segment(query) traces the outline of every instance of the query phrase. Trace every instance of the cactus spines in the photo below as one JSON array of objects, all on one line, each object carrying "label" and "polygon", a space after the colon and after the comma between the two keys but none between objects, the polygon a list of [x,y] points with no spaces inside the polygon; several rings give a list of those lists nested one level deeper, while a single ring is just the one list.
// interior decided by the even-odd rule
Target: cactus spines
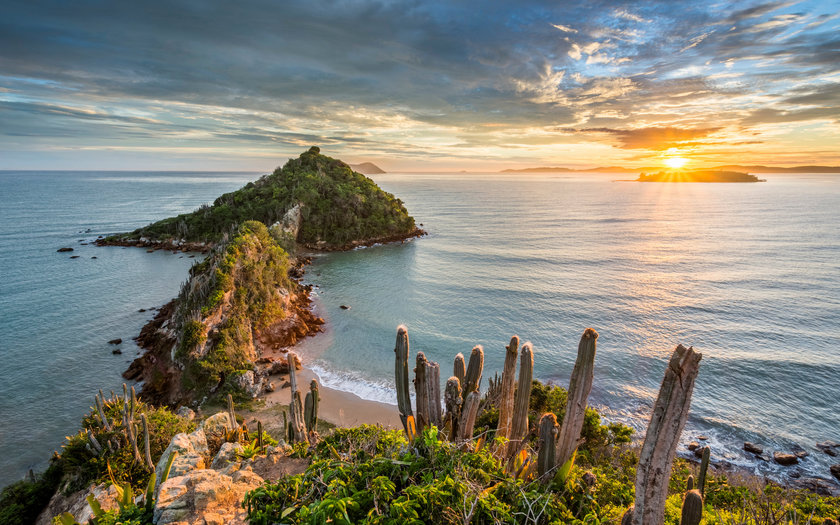
[{"label": "cactus spines", "polygon": [[531,342],[527,342],[522,346],[520,358],[520,368],[517,388],[514,397],[514,410],[512,416],[510,439],[507,451],[508,455],[512,455],[518,451],[520,447],[520,443],[528,431],[528,413],[532,381],[533,369],[533,348]]},{"label": "cactus spines", "polygon": [[509,438],[511,427],[514,398],[515,382],[516,362],[518,355],[519,339],[515,334],[511,339],[509,344],[506,348],[506,354],[501,381],[501,395],[499,405],[499,419],[496,433],[496,437]]},{"label": "cactus spines", "polygon": [[681,511],[680,525],[699,525],[703,514],[703,498],[699,490],[688,490],[685,495]]},{"label": "cactus spines", "polygon": [[395,353],[395,373],[398,407],[400,418],[406,432],[408,432],[407,421],[407,416],[413,416],[409,391],[408,365],[409,349],[409,340],[406,326],[400,325],[397,329],[396,343],[394,351]]},{"label": "cactus spines", "polygon": [[466,368],[465,359],[462,353],[459,352],[455,357],[454,361],[454,365],[453,376],[458,378],[460,385],[464,386],[466,375]]},{"label": "cactus spines", "polygon": [[448,379],[445,389],[444,398],[446,409],[446,420],[450,422],[451,428],[449,434],[450,441],[454,441],[457,439],[460,419],[462,400],[460,382],[457,377],[453,376]]},{"label": "cactus spines", "polygon": [[678,345],[674,351],[666,369],[660,390],[654,405],[650,421],[640,455],[635,484],[636,494],[632,525],[661,525],[664,520],[665,502],[668,490],[668,476],[663,474],[671,471],[673,461],[679,439],[687,418],[694,385],[702,356],[691,349]]},{"label": "cactus spines", "polygon": [[555,442],[558,430],[556,416],[552,413],[544,413],[541,418],[539,424],[538,474],[544,482],[550,479],[550,475],[557,464],[555,460],[556,454]]},{"label": "cactus spines", "polygon": [[462,382],[462,397],[466,400],[467,396],[474,391],[478,391],[483,370],[484,360],[484,352],[481,345],[476,345],[472,350],[468,365],[464,382]]},{"label": "cactus spines", "polygon": [[415,377],[414,382],[416,406],[416,415],[415,419],[417,432],[421,433],[430,420],[429,411],[426,371],[426,365],[427,361],[423,352],[418,352],[416,358]]},{"label": "cactus spines", "polygon": [[150,469],[154,470],[155,466],[152,460],[150,449],[150,438],[147,419],[145,414],[141,414],[141,419],[143,431],[144,439],[144,446],[145,458],[146,462]]},{"label": "cactus spines", "polygon": [[571,458],[578,446],[581,431],[583,426],[588,396],[591,390],[594,372],[594,361],[596,350],[597,332],[591,328],[587,328],[582,335],[579,345],[577,357],[570,381],[565,412],[557,443],[557,463],[562,465]]},{"label": "cactus spines", "polygon": [[468,440],[472,438],[473,431],[479,403],[480,403],[480,394],[476,391],[472,391],[465,399],[459,424],[459,436],[461,440]]},{"label": "cactus spines", "polygon": [[307,432],[311,432],[316,430],[318,416],[319,400],[319,393],[317,380],[313,379],[310,384],[310,391],[306,394],[304,414],[305,424]]},{"label": "cactus spines", "polygon": [[704,446],[702,452],[701,467],[698,476],[697,484],[700,494],[704,496],[705,492],[705,485],[707,470],[709,465],[710,457],[710,449],[708,446]]}]

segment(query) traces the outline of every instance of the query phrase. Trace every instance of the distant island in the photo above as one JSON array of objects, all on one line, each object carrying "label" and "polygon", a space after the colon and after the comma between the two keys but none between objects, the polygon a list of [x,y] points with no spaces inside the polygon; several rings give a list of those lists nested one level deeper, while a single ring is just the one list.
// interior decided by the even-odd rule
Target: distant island
[{"label": "distant island", "polygon": [[369,175],[382,174],[386,173],[385,171],[376,165],[370,162],[366,162],[358,164],[349,164],[350,168],[355,171],[361,173],[365,175]]},{"label": "distant island", "polygon": [[[809,166],[779,167],[759,165],[750,166],[742,165],[724,165],[705,169],[705,171],[722,171],[764,173],[840,173],[840,166]],[[624,173],[655,172],[661,170],[661,167],[628,168],[615,166],[584,169],[575,169],[563,167],[543,167],[502,170],[502,173],[598,173]]]},{"label": "distant island", "polygon": [[746,173],[731,171],[697,170],[669,170],[651,174],[642,173],[636,181],[641,182],[689,183],[743,183],[766,182],[766,180],[757,178],[756,176]]}]

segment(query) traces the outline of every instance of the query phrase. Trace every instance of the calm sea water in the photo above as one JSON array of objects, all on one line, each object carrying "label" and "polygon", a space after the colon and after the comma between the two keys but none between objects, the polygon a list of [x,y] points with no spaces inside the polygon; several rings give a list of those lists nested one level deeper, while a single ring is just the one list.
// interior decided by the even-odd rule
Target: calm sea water
[{"label": "calm sea water", "polygon": [[[535,344],[535,377],[567,385],[581,331],[591,326],[600,333],[592,399],[612,418],[643,428],[674,345],[691,345],[704,354],[685,441],[701,433],[710,435],[714,457],[761,470],[774,470],[739,452],[744,439],[787,450],[797,445],[813,453],[802,464],[803,471],[828,477],[828,457],[814,449],[815,441],[840,440],[840,231],[840,177],[825,175],[768,175],[764,184],[638,184],[614,181],[615,175],[461,175],[389,174],[374,177],[381,186],[399,196],[430,235],[411,242],[319,256],[307,271],[330,329],[301,348],[326,385],[356,392],[363,397],[393,403],[393,350],[396,324],[408,325],[412,348],[441,363],[443,377],[450,375],[454,355],[482,343],[486,354],[485,377],[501,369],[505,346],[513,333]],[[136,310],[160,305],[173,297],[193,260],[182,254],[80,245],[102,233],[127,230],[195,207],[258,177],[254,174],[114,173],[0,173],[0,261],[3,271],[0,307],[0,484],[18,479],[30,466],[43,467],[45,458],[76,426],[97,388],[118,389],[121,372],[138,351],[130,340],[153,314]],[[121,336],[123,356],[113,356],[107,340]],[[54,252],[62,245],[76,248],[69,255]]]}]

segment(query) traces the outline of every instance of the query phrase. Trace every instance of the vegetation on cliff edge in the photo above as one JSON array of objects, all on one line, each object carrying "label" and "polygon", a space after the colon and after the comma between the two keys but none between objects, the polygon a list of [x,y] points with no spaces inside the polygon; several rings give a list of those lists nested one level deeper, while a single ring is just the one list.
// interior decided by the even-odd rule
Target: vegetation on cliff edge
[{"label": "vegetation on cliff edge", "polygon": [[295,159],[290,159],[284,166],[236,191],[219,196],[210,207],[206,205],[193,212],[162,220],[129,233],[111,237],[105,241],[137,240],[143,237],[157,241],[176,240],[182,239],[188,242],[217,242],[245,221],[254,220],[270,225],[282,220],[288,211],[300,204],[301,224],[295,240],[300,243],[325,247],[342,247],[352,242],[411,234],[416,229],[414,220],[407,212],[401,201],[378,187],[372,180],[357,172],[341,161],[320,154],[319,148],[313,147]]}]

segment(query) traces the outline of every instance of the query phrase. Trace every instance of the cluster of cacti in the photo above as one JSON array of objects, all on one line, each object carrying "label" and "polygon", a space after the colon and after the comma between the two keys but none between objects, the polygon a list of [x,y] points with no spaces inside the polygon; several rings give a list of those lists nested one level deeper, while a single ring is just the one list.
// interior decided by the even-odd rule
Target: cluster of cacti
[{"label": "cluster of cacti", "polygon": [[683,501],[681,512],[680,525],[699,525],[702,518],[703,510],[703,498],[701,491],[693,488],[694,482],[693,476],[689,476],[687,483],[687,489]]},{"label": "cluster of cacti", "polygon": [[[128,388],[124,382],[123,387],[124,394],[121,398],[116,396],[111,391],[111,397],[106,399],[101,390],[95,396],[94,417],[99,420],[102,429],[107,433],[113,433],[119,425],[116,420],[110,422],[105,411],[107,406],[116,405],[121,407],[122,424],[121,433],[125,439],[125,444],[131,447],[135,461],[143,463],[150,469],[154,470],[154,464],[151,457],[150,446],[149,425],[145,414],[140,415],[143,432],[144,455],[140,454],[138,443],[138,429],[136,425],[135,409],[139,405],[134,387]],[[102,454],[104,447],[92,429],[86,428],[85,431],[88,437],[89,450],[96,455]],[[112,452],[120,449],[123,445],[116,435],[105,436],[105,445]]]}]

